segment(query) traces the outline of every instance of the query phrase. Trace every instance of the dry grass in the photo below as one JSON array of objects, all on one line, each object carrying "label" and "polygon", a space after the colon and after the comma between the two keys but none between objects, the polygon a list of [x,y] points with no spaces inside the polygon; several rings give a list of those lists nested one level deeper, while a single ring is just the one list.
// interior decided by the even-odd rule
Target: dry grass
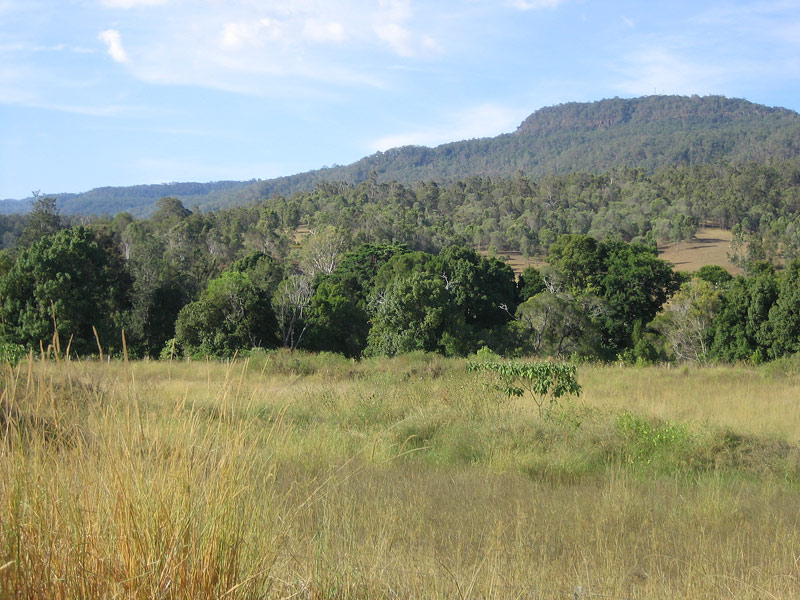
[{"label": "dry grass", "polygon": [[[732,238],[731,230],[710,227],[699,230],[693,239],[673,244],[663,244],[658,247],[659,257],[673,264],[674,268],[681,271],[694,272],[706,265],[716,265],[724,268],[735,275],[741,272],[740,268],[729,260],[728,255]],[[498,253],[496,257],[506,262],[518,276],[529,266],[540,267],[546,264],[542,257],[524,257],[521,252],[504,250]],[[488,252],[480,251],[483,255],[488,256]]]},{"label": "dry grass", "polygon": [[763,437],[774,437],[800,444],[800,406],[798,402],[800,386],[800,375],[796,372],[784,375],[770,371],[769,367],[757,368],[742,366],[694,367],[652,367],[640,370],[640,377],[632,376],[631,369],[616,366],[602,367],[598,366],[581,370],[581,380],[586,391],[584,401],[612,411],[627,410],[664,419],[709,423],[745,434]]},{"label": "dry grass", "polygon": [[[531,266],[539,268],[546,264],[543,257],[535,256],[525,257],[522,252],[509,250],[504,250],[492,255],[509,265],[517,276],[523,273],[525,269]],[[480,251],[480,254],[487,256],[492,256],[486,251]]]},{"label": "dry grass", "polygon": [[659,257],[673,264],[675,269],[683,271],[692,272],[699,270],[703,265],[716,265],[724,268],[735,275],[742,270],[728,259],[732,237],[731,231],[717,228],[705,228],[698,231],[695,237],[691,240],[659,246]]},{"label": "dry grass", "polygon": [[[529,403],[501,401],[484,380],[466,376],[462,362],[424,356],[354,363],[338,357],[280,353],[235,363],[27,363],[6,375],[0,420],[0,593],[3,598],[703,598],[795,598],[800,590],[799,469],[787,466],[800,430],[788,393],[800,383],[797,374],[733,368],[687,369],[580,367],[585,394],[580,403],[543,420]],[[751,469],[744,462],[688,467],[685,458],[712,456],[717,425],[779,441],[778,456],[761,456],[767,466],[780,461],[783,470]],[[646,446],[624,437],[616,424],[622,410],[692,423],[699,437],[677,440],[684,445]],[[661,451],[680,453],[673,470],[653,469],[650,460],[673,466]],[[779,410],[784,418],[764,419]]]}]

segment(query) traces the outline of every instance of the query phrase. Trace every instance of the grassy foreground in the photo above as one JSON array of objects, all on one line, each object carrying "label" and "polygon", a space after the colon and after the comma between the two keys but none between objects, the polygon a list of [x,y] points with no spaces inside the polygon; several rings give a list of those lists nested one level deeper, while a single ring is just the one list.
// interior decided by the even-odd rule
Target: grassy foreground
[{"label": "grassy foreground", "polygon": [[421,355],[356,363],[331,355],[312,356],[279,352],[230,363],[25,362],[4,374],[0,422],[0,598],[474,598],[798,598],[800,586],[800,368],[789,360],[763,368],[725,367],[686,369],[581,366],[578,373],[585,394],[542,418],[529,400],[502,398],[486,376],[466,373],[464,361]]}]

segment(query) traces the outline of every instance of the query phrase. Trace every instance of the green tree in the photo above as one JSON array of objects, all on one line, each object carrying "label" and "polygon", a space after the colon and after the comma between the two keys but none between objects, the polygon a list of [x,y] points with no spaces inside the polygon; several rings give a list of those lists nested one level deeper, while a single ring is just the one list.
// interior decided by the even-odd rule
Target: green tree
[{"label": "green tree", "polygon": [[444,281],[440,276],[418,271],[407,276],[394,279],[376,300],[378,305],[372,320],[372,326],[369,332],[366,353],[370,355],[396,355],[416,350],[457,353],[461,350],[455,343],[462,335],[463,322],[451,303]]},{"label": "green tree", "polygon": [[74,227],[43,238],[21,252],[12,268],[0,281],[0,295],[4,333],[10,341],[38,349],[40,342],[47,348],[57,327],[60,348],[65,351],[68,346],[78,355],[92,354],[97,348],[93,328],[95,326],[104,347],[120,348],[120,331],[126,320],[130,304],[131,281],[120,254],[112,242],[99,238],[87,227]]},{"label": "green tree", "polygon": [[774,305],[770,307],[768,315],[768,323],[772,338],[768,353],[771,358],[776,358],[786,354],[800,352],[800,260],[793,260],[780,278],[778,293]]},{"label": "green tree", "polygon": [[600,321],[605,345],[613,356],[630,345],[635,322],[650,323],[670,296],[679,289],[681,278],[667,262],[658,258],[654,248],[638,244],[627,244],[622,242],[603,243],[603,251],[605,255],[602,278],[600,282],[600,295],[607,306]]},{"label": "green tree", "polygon": [[246,350],[257,347],[270,348],[277,346],[276,330],[277,324],[268,297],[259,291],[245,272],[228,271],[210,281],[198,300],[187,305],[180,311],[175,325],[176,341],[190,356],[213,356],[224,357],[231,356],[237,351]]},{"label": "green tree", "polygon": [[508,396],[521,397],[528,393],[538,408],[540,414],[556,405],[559,399],[567,395],[580,396],[581,388],[577,381],[576,374],[577,370],[574,365],[564,363],[542,362],[531,363],[514,361],[507,362],[486,361],[482,362],[468,362],[467,371],[486,371],[496,373],[500,380],[499,388]]},{"label": "green tree", "polygon": [[705,265],[698,270],[695,274],[696,278],[707,281],[717,288],[725,288],[732,281],[733,277],[727,270],[720,266],[716,265]]},{"label": "green tree", "polygon": [[771,266],[762,264],[750,277],[740,276],[734,279],[722,296],[720,309],[714,321],[714,339],[712,343],[711,352],[714,357],[726,361],[747,360],[751,359],[762,360],[768,356],[772,340],[772,332],[769,322],[769,314],[778,297],[778,283],[774,270]]},{"label": "green tree", "polygon": [[253,284],[257,289],[271,298],[274,294],[280,282],[283,278],[285,274],[285,267],[271,256],[258,251],[249,254],[233,263],[227,270],[247,274]]},{"label": "green tree", "polygon": [[573,295],[602,293],[600,282],[605,271],[604,256],[603,248],[597,240],[587,235],[570,235],[562,235],[550,246],[548,261],[558,272],[561,276],[561,288]]},{"label": "green tree", "polygon": [[475,349],[485,344],[481,337],[491,333],[492,328],[500,327],[509,321],[516,308],[516,288],[513,270],[506,264],[495,258],[487,258],[477,253],[474,249],[454,244],[443,249],[438,256],[441,266],[440,275],[453,302],[463,316],[464,323],[470,328],[475,339]]},{"label": "green tree", "polygon": [[544,279],[539,269],[529,265],[519,277],[517,284],[518,297],[519,302],[523,302],[545,290],[546,288]]},{"label": "green tree", "polygon": [[187,292],[180,274],[164,256],[164,244],[148,230],[142,222],[131,222],[121,234],[123,248],[127,258],[127,267],[133,278],[133,283],[131,295],[132,305],[128,326],[129,346],[135,354],[158,356],[166,341],[174,337],[175,324],[178,314],[187,301]]},{"label": "green tree", "polygon": [[713,339],[712,325],[720,306],[721,293],[707,280],[696,278],[684,283],[679,290],[666,305],[662,314],[658,315],[652,325],[663,334],[675,358],[680,361],[702,362],[707,359]]},{"label": "green tree", "polygon": [[593,314],[600,309],[600,303],[596,298],[585,296],[579,300],[568,294],[543,291],[526,300],[518,306],[512,326],[520,337],[523,351],[529,354],[540,356],[568,356],[574,353],[585,356],[593,356],[597,343],[597,330],[592,321]]},{"label": "green tree", "polygon": [[315,351],[330,351],[340,353],[350,357],[360,356],[366,346],[369,329],[369,321],[365,306],[357,300],[357,291],[353,288],[354,278],[346,278],[337,282],[331,279],[325,279],[317,286],[311,299],[308,314],[309,329],[302,347]]},{"label": "green tree", "polygon": [[64,228],[64,223],[57,207],[55,197],[41,197],[35,192],[35,201],[27,223],[21,234],[18,244],[21,248],[27,248],[44,237],[54,234]]}]

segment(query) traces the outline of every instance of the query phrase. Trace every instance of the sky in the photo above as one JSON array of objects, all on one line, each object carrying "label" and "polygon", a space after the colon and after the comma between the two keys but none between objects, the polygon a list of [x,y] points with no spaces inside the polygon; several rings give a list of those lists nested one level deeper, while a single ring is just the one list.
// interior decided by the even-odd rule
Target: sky
[{"label": "sky", "polygon": [[737,1],[673,0],[668,2],[585,0],[0,0],[0,198],[26,198],[34,191],[49,194],[86,191],[95,187],[173,182],[265,179],[353,161],[378,151],[406,144],[432,145],[511,132],[534,110],[559,103],[656,94],[719,94],[800,111],[800,0]]}]

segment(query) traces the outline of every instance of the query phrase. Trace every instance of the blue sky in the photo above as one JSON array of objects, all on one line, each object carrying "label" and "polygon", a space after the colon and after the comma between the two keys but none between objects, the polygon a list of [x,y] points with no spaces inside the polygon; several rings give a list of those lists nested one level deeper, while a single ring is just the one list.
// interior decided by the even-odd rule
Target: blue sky
[{"label": "blue sky", "polygon": [[556,103],[653,94],[721,94],[800,111],[800,0],[731,1],[473,0],[281,0],[0,0],[0,198],[24,198],[36,189],[45,193],[78,192],[101,186],[190,181],[265,179],[335,164],[347,164],[373,152],[404,144],[430,145],[512,131],[533,110]]}]

